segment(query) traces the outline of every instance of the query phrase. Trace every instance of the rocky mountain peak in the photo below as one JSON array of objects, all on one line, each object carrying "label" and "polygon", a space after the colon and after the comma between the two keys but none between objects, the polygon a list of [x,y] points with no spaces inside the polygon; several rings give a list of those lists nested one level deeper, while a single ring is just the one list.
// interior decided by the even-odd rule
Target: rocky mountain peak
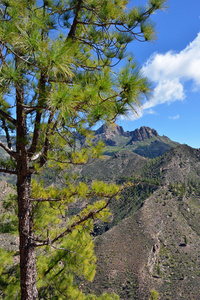
[{"label": "rocky mountain peak", "polygon": [[113,153],[120,150],[129,150],[134,152],[142,156],[151,158],[163,155],[169,148],[174,147],[178,145],[178,143],[172,141],[168,138],[164,136],[160,136],[155,129],[149,127],[143,126],[133,131],[126,131],[120,126],[116,124],[103,124],[98,130],[94,131],[94,142],[102,140],[107,147],[106,153]]},{"label": "rocky mountain peak", "polygon": [[95,131],[95,135],[101,135],[103,134],[107,136],[110,135],[120,135],[124,136],[125,135],[126,137],[126,131],[125,133],[122,127],[122,126],[117,125],[116,123],[110,124],[105,123],[105,124],[102,125],[99,129]]},{"label": "rocky mountain peak", "polygon": [[127,145],[131,145],[135,143],[136,142],[140,142],[150,138],[159,136],[156,130],[149,127],[143,126],[139,129],[135,129],[134,131],[124,131],[124,129],[120,126],[115,123],[113,124],[109,124],[105,123],[97,130],[95,132],[96,139],[100,139],[104,140],[105,144],[111,146],[115,146],[119,143],[119,139],[124,138],[128,138],[127,142]]},{"label": "rocky mountain peak", "polygon": [[124,131],[123,127],[116,124],[117,123],[110,124],[104,123],[99,129],[95,131],[95,135],[99,135],[107,137],[116,135],[128,137],[132,137],[132,140],[137,141],[142,141],[146,139],[148,139],[154,136],[158,136],[158,134],[156,130],[149,127],[143,126],[139,128],[141,129],[136,129],[133,131]]},{"label": "rocky mountain peak", "polygon": [[129,136],[129,132],[125,132],[123,128],[115,123],[111,124],[104,123],[97,131],[96,129],[95,134],[97,140],[99,140],[100,139],[104,141],[106,145],[112,146],[116,146],[117,144],[116,137],[127,137]]},{"label": "rocky mountain peak", "polygon": [[142,126],[142,127],[139,128],[141,129],[137,129],[131,132],[130,133],[132,137],[129,143],[130,144],[132,144],[134,142],[140,142],[150,138],[154,136],[158,136],[158,134],[156,130],[149,127]]}]

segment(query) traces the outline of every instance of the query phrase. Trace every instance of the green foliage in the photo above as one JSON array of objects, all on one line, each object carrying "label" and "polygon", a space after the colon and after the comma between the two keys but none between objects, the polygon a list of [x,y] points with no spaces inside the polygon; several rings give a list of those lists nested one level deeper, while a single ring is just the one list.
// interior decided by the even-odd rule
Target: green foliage
[{"label": "green foliage", "polygon": [[150,296],[149,300],[158,300],[159,299],[158,296],[159,298],[159,293],[157,291],[153,290],[151,292],[151,298]]},{"label": "green foliage", "polygon": [[14,234],[18,233],[18,227],[17,208],[17,200],[16,195],[12,194],[10,194],[3,200],[2,204],[3,210],[4,208],[5,213],[1,215],[0,226],[0,232],[3,233],[10,233]]},{"label": "green foliage", "polygon": [[[92,280],[94,276],[95,272],[95,264],[96,260],[94,255],[93,242],[88,229],[79,228],[79,229],[73,231],[68,237],[68,239],[64,239],[59,245],[59,247],[52,248],[49,245],[45,250],[42,256],[39,257],[37,261],[38,273],[38,287],[42,297],[50,298],[48,297],[52,292],[52,290],[55,297],[60,295],[61,291],[65,291],[66,298],[73,299],[73,295],[79,294],[80,293],[77,287],[73,281],[74,276],[80,277],[80,278],[84,276],[87,280]],[[49,283],[51,283],[52,289],[49,289]],[[84,226],[91,226],[89,222]]]},{"label": "green foliage", "polygon": [[[96,268],[96,260],[92,235],[94,219],[100,219],[106,221],[109,215],[109,211],[105,208],[106,200],[100,200],[87,205],[78,215],[71,214],[70,210],[67,206],[70,202],[66,201],[53,203],[48,201],[39,202],[35,203],[34,210],[34,228],[35,234],[39,237],[38,242],[49,241],[47,246],[37,250],[37,266],[38,278],[37,283],[39,296],[46,299],[51,297],[63,299],[90,299],[119,299],[114,295],[107,295],[105,294],[100,297],[93,295],[86,295],[78,288],[83,279],[91,281],[94,277]],[[46,190],[40,182],[38,186],[35,180],[32,184],[32,194],[36,189],[41,196],[46,196],[44,192],[56,198],[65,196],[71,193],[73,194],[72,198],[76,196],[91,199],[105,198],[111,196],[115,193],[119,192],[119,186],[112,184],[94,181],[90,189],[86,184],[81,182],[78,184],[62,190],[62,194],[58,194],[60,190],[51,186]],[[0,253],[0,262],[2,258],[0,273],[1,277],[1,288],[6,298],[18,299],[19,291],[19,278],[18,253],[8,252],[2,249]],[[3,203],[4,207],[7,211],[6,216],[11,212],[17,214],[16,204],[16,196],[10,196]],[[13,221],[11,218],[6,220],[6,225],[0,229],[2,233],[5,227],[11,232]],[[67,239],[64,234],[57,242],[50,244],[68,227]],[[17,228],[13,226],[13,232],[16,233]],[[92,211],[93,217],[87,217]],[[84,221],[79,223],[82,218]]]},{"label": "green foliage", "polygon": [[184,242],[186,246],[188,244],[188,240],[186,235],[184,235]]},{"label": "green foliage", "polygon": [[169,189],[172,193],[175,196],[179,196],[179,199],[182,200],[187,191],[187,184],[185,182],[182,184],[181,185],[177,182],[174,184],[170,183],[169,185]]},{"label": "green foliage", "polygon": [[8,251],[4,249],[0,248],[0,279],[1,293],[3,293],[3,299],[9,300],[10,299],[18,299],[19,293],[19,281],[20,275],[19,270],[19,266],[17,262],[18,258],[17,257],[17,253],[12,251]]}]

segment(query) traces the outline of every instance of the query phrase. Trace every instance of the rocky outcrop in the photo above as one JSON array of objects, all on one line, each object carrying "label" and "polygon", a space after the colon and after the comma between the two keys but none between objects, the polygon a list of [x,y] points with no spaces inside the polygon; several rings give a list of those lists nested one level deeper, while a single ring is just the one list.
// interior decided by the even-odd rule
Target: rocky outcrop
[{"label": "rocky outcrop", "polygon": [[120,126],[116,124],[103,124],[98,130],[94,131],[94,142],[102,140],[107,147],[106,154],[111,155],[117,151],[122,150],[126,150],[124,149],[130,150],[144,157],[152,158],[163,155],[168,149],[175,147],[179,144],[178,143],[171,141],[168,137],[159,135],[156,130],[149,127],[143,126],[138,129],[133,130],[135,131],[126,131]]},{"label": "rocky outcrop", "polygon": [[142,126],[140,129],[137,129],[133,131],[124,131],[124,129],[120,126],[114,123],[115,124],[103,124],[99,129],[95,131],[95,136],[101,136],[102,139],[108,139],[115,135],[127,137],[131,137],[131,139],[129,142],[130,145],[132,142],[143,141],[150,138],[154,136],[158,136],[158,134],[156,130],[149,127]]},{"label": "rocky outcrop", "polygon": [[119,137],[129,137],[130,135],[130,133],[129,132],[125,132],[122,127],[114,123],[112,124],[108,124],[104,123],[99,129],[94,132],[95,134],[95,140],[103,140],[106,145],[109,146],[117,146],[118,142],[117,144],[116,138]]},{"label": "rocky outcrop", "polygon": [[102,125],[99,129],[95,131],[95,135],[102,135],[107,136],[114,135],[129,136],[130,134],[129,132],[125,132],[123,128],[115,123],[113,124],[106,124],[106,123]]},{"label": "rocky outcrop", "polygon": [[143,126],[139,129],[137,129],[131,132],[130,133],[130,134],[132,137],[130,141],[129,140],[128,144],[133,144],[135,142],[140,142],[150,138],[154,136],[156,136],[157,138],[158,134],[157,131],[154,129],[152,129],[148,127]]}]

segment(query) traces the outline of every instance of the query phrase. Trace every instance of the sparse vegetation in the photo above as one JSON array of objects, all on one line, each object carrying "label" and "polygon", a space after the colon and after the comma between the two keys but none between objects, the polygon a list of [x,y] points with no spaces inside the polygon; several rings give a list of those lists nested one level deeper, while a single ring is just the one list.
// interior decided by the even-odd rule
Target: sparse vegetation
[{"label": "sparse vegetation", "polygon": [[158,296],[159,298],[159,293],[157,291],[153,290],[151,292],[151,298],[150,296],[149,300],[158,300],[159,299]]}]

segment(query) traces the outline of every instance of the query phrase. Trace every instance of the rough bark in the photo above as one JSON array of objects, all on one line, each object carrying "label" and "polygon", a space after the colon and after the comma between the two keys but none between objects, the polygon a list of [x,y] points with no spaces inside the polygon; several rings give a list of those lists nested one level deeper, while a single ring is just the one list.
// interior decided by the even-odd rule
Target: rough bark
[{"label": "rough bark", "polygon": [[30,174],[18,174],[17,184],[18,202],[18,209],[19,227],[20,249],[20,261],[21,283],[21,300],[34,300],[38,299],[38,294],[36,284],[37,273],[36,266],[36,259],[35,248],[33,239],[32,218],[32,204],[29,200],[30,186]]},{"label": "rough bark", "polygon": [[29,166],[29,162],[27,144],[27,132],[26,115],[24,111],[24,91],[23,87],[20,83],[15,86],[16,90],[17,119],[17,121],[16,151],[18,155],[17,160],[17,183],[18,205],[19,232],[20,252],[20,265],[21,287],[21,300],[34,300],[38,299],[38,294],[36,284],[37,273],[36,268],[36,260],[35,247],[33,239],[33,230],[32,209],[32,205],[29,199],[31,186],[31,175]]}]

